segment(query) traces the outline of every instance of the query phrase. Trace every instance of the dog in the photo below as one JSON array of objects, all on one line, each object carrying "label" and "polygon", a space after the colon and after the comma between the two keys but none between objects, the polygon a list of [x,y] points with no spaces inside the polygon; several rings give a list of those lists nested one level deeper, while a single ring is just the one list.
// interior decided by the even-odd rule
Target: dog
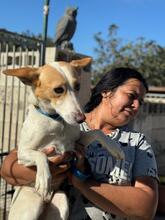
[{"label": "dog", "polygon": [[[103,147],[107,148],[110,153],[117,158],[124,158],[124,155],[119,146],[112,140],[112,142],[100,131],[98,130],[86,132],[80,132],[79,124],[85,120],[85,116],[80,106],[77,96],[80,86],[80,78],[84,68],[92,62],[91,58],[88,57],[77,60],[73,60],[70,62],[59,61],[50,63],[38,68],[27,67],[16,69],[8,69],[4,71],[4,74],[17,77],[25,84],[31,86],[31,91],[29,99],[29,103],[28,112],[21,131],[18,147],[18,162],[26,166],[30,166],[35,165],[37,169],[35,186],[22,186],[17,188],[14,194],[8,220],[37,220],[42,212],[45,202],[50,199],[49,195],[51,182],[51,176],[46,155],[42,151],[42,149],[48,146],[54,146],[56,153],[63,153],[67,151],[74,151],[75,142],[77,141],[85,147],[95,140],[99,140]],[[52,200],[54,208],[52,216],[48,218],[49,220],[53,219],[60,220],[66,220],[69,214],[68,201],[65,193],[57,191]]]}]

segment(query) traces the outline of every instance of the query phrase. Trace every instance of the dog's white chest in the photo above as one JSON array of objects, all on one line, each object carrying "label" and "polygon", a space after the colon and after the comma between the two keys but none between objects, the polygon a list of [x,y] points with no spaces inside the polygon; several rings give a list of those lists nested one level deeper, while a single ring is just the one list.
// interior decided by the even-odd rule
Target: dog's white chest
[{"label": "dog's white chest", "polygon": [[32,149],[38,149],[49,146],[54,146],[56,149],[57,153],[62,153],[66,151],[73,150],[74,148],[74,142],[78,140],[80,135],[80,131],[79,126],[72,126],[63,121],[54,120],[44,115],[43,115],[36,110],[34,106],[30,105],[29,108],[28,114],[22,128],[21,137],[19,147],[21,144],[21,148],[25,146]]}]

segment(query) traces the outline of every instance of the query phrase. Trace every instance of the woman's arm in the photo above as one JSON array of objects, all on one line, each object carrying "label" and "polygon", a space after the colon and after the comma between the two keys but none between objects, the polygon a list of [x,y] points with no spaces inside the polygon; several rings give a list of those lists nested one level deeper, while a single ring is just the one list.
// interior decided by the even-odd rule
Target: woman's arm
[{"label": "woman's arm", "polygon": [[[27,185],[35,181],[36,173],[36,167],[25,167],[24,165],[18,164],[17,157],[17,151],[13,150],[5,159],[2,165],[1,170],[1,175],[7,182],[8,183],[14,186],[19,185]],[[62,182],[66,177],[66,172],[69,168],[70,167],[68,163],[64,163],[65,160],[70,157],[70,154],[65,154],[61,155],[56,155],[53,157],[51,157],[51,159],[49,163],[52,176],[52,178],[55,178],[57,184]],[[44,152],[47,156],[52,153],[54,149],[50,147],[50,148],[45,149]],[[62,164],[63,162],[63,165],[59,165]]]},{"label": "woman's arm", "polygon": [[[99,183],[92,179],[88,179],[84,182],[69,172],[68,174],[69,178],[73,185],[75,187],[88,199],[96,205],[105,211],[112,214],[124,217],[130,217],[134,220],[138,219],[139,220],[149,220],[153,219],[156,211],[158,200],[158,185],[157,180],[151,177],[144,176],[142,177],[138,177],[135,182],[134,186],[124,186],[114,185],[107,183]],[[82,172],[84,171],[84,158],[82,154],[84,152],[77,152],[77,156],[78,160],[77,164],[77,168]]]},{"label": "woman's arm", "polygon": [[74,176],[70,174],[71,181],[74,186],[87,198],[96,205],[105,211],[119,216],[126,217],[133,217],[134,220],[137,219],[151,220],[154,217],[157,205],[158,198],[157,187],[157,181],[149,177],[139,177],[136,181],[135,186],[121,186],[113,185],[106,183],[99,183],[93,180],[88,180],[84,182],[80,181],[79,179]]}]

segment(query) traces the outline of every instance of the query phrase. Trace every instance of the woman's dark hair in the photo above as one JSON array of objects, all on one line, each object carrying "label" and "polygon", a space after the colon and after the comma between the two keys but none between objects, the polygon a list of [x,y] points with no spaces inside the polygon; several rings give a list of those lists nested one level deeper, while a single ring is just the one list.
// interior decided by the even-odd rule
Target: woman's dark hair
[{"label": "woman's dark hair", "polygon": [[146,80],[143,78],[142,74],[135,70],[135,69],[121,67],[119,68],[115,68],[106,73],[100,80],[97,84],[92,90],[92,93],[89,101],[85,106],[85,112],[90,112],[96,107],[99,105],[102,99],[102,92],[111,91],[112,91],[126,82],[128,79],[133,78],[137,79],[142,82],[147,92],[148,90],[148,86]]}]

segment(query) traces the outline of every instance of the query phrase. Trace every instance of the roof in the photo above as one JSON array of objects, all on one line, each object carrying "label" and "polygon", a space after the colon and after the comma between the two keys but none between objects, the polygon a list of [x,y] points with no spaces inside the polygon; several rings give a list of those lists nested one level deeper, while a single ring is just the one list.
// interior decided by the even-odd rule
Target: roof
[{"label": "roof", "polygon": [[149,93],[165,93],[165,87],[164,86],[162,87],[150,86],[149,89]]}]

